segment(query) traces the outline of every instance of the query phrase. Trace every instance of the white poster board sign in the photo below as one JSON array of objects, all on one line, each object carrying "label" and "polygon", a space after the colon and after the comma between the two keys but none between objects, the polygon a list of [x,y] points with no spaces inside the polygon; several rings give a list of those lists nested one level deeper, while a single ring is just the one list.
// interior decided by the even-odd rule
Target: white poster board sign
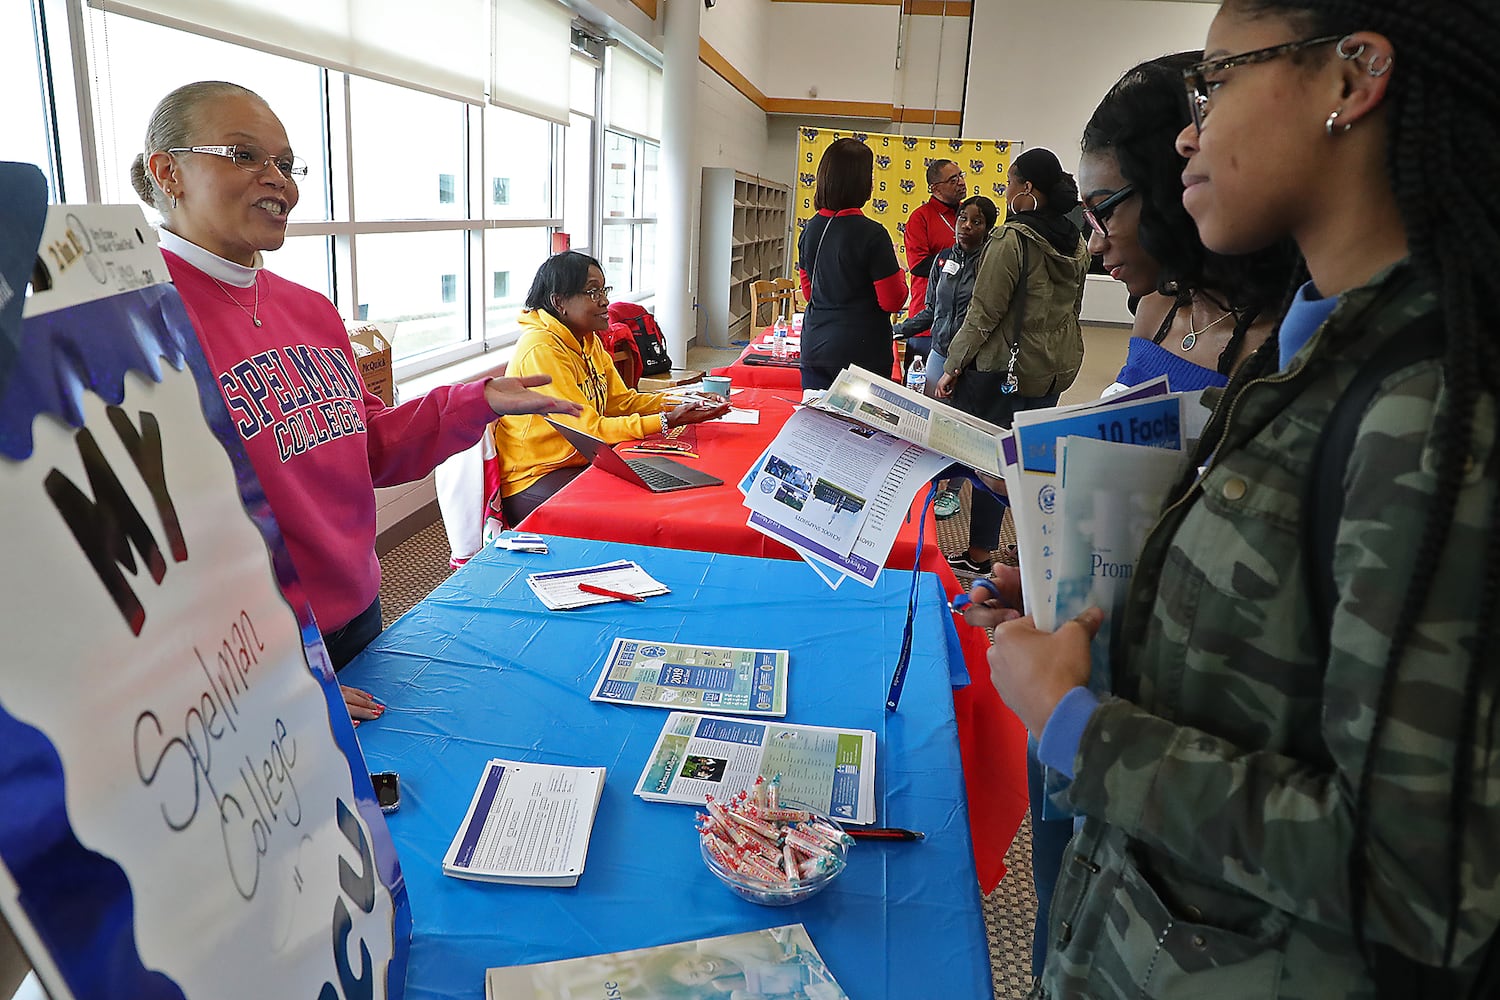
[{"label": "white poster board sign", "polygon": [[[53,998],[401,997],[411,921],[395,853],[309,608],[187,317],[139,209],[110,206],[53,206],[40,241],[43,272],[18,329],[0,329],[0,629],[7,640],[0,675],[0,906]],[[0,204],[0,244],[16,238],[10,222],[26,214]],[[0,203],[14,193],[0,164]]]}]

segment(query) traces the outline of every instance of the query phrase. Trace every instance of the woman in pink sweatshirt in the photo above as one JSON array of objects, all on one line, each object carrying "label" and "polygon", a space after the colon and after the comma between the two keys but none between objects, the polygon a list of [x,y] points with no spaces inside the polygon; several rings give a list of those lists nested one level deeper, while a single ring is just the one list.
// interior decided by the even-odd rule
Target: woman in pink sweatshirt
[{"label": "woman in pink sweatshirt", "polygon": [[[424,396],[390,408],[363,387],[343,321],[327,297],[263,270],[259,251],[280,248],[306,167],[293,152],[281,122],[259,96],[233,83],[205,82],[182,86],[163,99],[150,118],[144,150],[132,163],[132,182],[139,196],[164,215],[160,236],[164,256],[278,524],[336,670],[360,652],[381,630],[374,488],[423,478],[442,460],[474,444],[497,415],[545,412],[577,414],[578,406],[531,390],[551,379],[494,377],[433,390]],[[369,697],[346,687],[346,699],[355,718],[373,717],[380,710]]]}]

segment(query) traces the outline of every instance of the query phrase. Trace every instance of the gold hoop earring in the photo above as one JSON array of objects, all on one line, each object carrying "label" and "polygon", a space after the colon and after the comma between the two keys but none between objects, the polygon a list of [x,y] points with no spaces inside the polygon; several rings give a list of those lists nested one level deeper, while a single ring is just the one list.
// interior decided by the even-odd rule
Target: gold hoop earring
[{"label": "gold hoop earring", "polygon": [[[1394,62],[1394,55],[1380,56],[1378,53],[1370,58],[1368,66],[1368,72],[1371,77],[1378,78],[1383,76],[1390,71]],[[1385,61],[1377,66],[1377,60],[1383,59]]]},{"label": "gold hoop earring", "polygon": [[1330,137],[1347,132],[1352,128],[1352,122],[1340,124],[1338,120],[1339,119],[1343,109],[1339,108],[1332,111],[1325,122],[1325,131]]}]

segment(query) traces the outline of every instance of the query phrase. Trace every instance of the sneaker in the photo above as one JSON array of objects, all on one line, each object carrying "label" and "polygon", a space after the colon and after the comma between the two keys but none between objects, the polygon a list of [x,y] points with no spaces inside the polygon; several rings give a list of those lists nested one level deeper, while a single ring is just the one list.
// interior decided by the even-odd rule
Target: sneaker
[{"label": "sneaker", "polygon": [[945,520],[958,514],[962,508],[958,493],[950,490],[944,490],[939,493],[934,502],[934,512],[936,520]]},{"label": "sneaker", "polygon": [[993,560],[987,559],[981,562],[976,562],[968,558],[967,552],[947,557],[947,562],[954,571],[976,576],[990,574],[993,564]]}]

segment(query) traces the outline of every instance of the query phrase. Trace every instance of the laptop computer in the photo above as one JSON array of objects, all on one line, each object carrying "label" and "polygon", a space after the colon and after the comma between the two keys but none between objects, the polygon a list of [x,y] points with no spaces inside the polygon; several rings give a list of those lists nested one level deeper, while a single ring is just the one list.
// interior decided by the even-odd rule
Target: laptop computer
[{"label": "laptop computer", "polygon": [[549,418],[543,418],[593,465],[605,472],[654,492],[661,493],[708,486],[722,485],[723,480],[668,458],[656,456],[628,459],[621,457],[605,442],[576,428],[564,425]]}]

